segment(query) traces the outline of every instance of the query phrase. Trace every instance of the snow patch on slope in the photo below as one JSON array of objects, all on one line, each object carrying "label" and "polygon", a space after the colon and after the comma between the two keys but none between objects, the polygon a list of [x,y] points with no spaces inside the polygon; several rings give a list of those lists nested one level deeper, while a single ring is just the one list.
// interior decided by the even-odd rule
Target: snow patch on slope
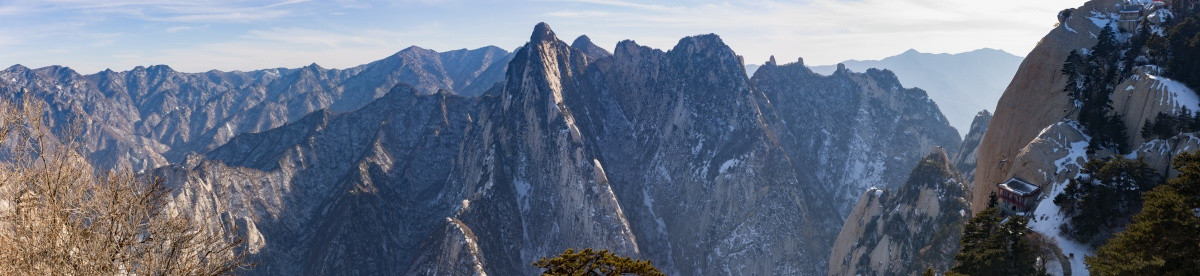
[{"label": "snow patch on slope", "polygon": [[[1051,186],[1036,206],[1032,218],[1028,224],[1029,228],[1054,240],[1062,250],[1063,254],[1067,256],[1071,264],[1069,268],[1062,268],[1062,270],[1070,269],[1072,275],[1089,275],[1083,262],[1085,256],[1093,255],[1093,250],[1090,246],[1076,242],[1062,235],[1058,228],[1069,220],[1061,211],[1059,207],[1053,203],[1053,198],[1062,193],[1070,178],[1066,178],[1057,182],[1051,182]],[[1066,156],[1054,161],[1056,175],[1065,175],[1061,173],[1078,172],[1089,159],[1087,151],[1091,138],[1084,133],[1081,126],[1076,121],[1068,121],[1055,124],[1069,126],[1083,136],[1083,140],[1070,142],[1061,134],[1055,139],[1051,139],[1057,144],[1056,153],[1060,148],[1068,151]],[[1044,136],[1045,132],[1056,125],[1053,125],[1042,130],[1038,137]]]},{"label": "snow patch on slope", "polygon": [[1187,108],[1190,110],[1200,110],[1200,97],[1192,90],[1182,83],[1165,77],[1154,75],[1149,75],[1149,78],[1158,82],[1154,88],[1161,89],[1169,94],[1177,105]]},{"label": "snow patch on slope", "polygon": [[1089,275],[1084,262],[1085,256],[1089,256],[1094,254],[1094,250],[1089,246],[1074,241],[1063,236],[1059,230],[1059,226],[1067,222],[1067,219],[1058,206],[1053,203],[1053,200],[1048,200],[1062,193],[1067,184],[1068,180],[1052,184],[1051,192],[1044,199],[1040,201],[1034,213],[1034,219],[1027,224],[1029,228],[1054,240],[1062,250],[1062,254],[1073,257],[1068,257],[1071,263],[1071,275]]}]

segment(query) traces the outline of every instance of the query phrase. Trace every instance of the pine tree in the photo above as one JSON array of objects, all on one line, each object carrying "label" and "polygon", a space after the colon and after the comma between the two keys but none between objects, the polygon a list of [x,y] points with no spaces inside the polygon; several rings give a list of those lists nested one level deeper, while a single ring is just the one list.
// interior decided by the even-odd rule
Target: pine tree
[{"label": "pine tree", "polygon": [[1175,191],[1184,197],[1188,205],[1200,208],[1200,178],[1200,152],[1186,152],[1176,156],[1172,163],[1173,168],[1179,172],[1177,176],[1168,181],[1167,185],[1173,187]]},{"label": "pine tree", "polygon": [[1075,51],[1068,55],[1061,72],[1067,75],[1067,85],[1063,90],[1071,96],[1073,102],[1079,109],[1078,118],[1086,133],[1093,138],[1088,147],[1089,154],[1103,148],[1113,149],[1119,152],[1128,152],[1127,137],[1124,124],[1119,114],[1110,115],[1111,107],[1111,94],[1121,75],[1120,60],[1123,45],[1117,40],[1115,30],[1110,26],[1106,26],[1099,34],[1096,43],[1086,56]]},{"label": "pine tree", "polygon": [[552,258],[542,258],[531,265],[544,269],[542,275],[619,275],[666,276],[647,260],[636,260],[626,257],[622,257],[605,250],[598,251],[589,248],[578,251],[569,248],[563,253]]},{"label": "pine tree", "polygon": [[1142,193],[1156,186],[1161,182],[1158,173],[1141,159],[1129,159],[1119,156],[1110,158],[1092,160],[1085,164],[1078,177],[1070,180],[1063,193],[1054,199],[1054,203],[1062,207],[1066,211],[1070,221],[1069,236],[1077,240],[1087,242],[1099,242],[1108,238],[1108,232],[1127,223],[1128,219],[1140,204]]},{"label": "pine tree", "polygon": [[1194,212],[1194,205],[1187,204],[1187,199],[1172,186],[1161,186],[1146,194],[1144,207],[1141,213],[1135,216],[1134,221],[1125,231],[1118,234],[1096,252],[1096,256],[1086,258],[1085,261],[1092,272],[1101,275],[1195,275],[1200,272],[1200,219]]},{"label": "pine tree", "polygon": [[1178,176],[1145,194],[1143,207],[1126,230],[1118,234],[1096,252],[1096,256],[1084,259],[1092,272],[1102,275],[1197,275],[1200,271],[1200,227],[1200,153],[1191,152],[1181,154],[1173,160],[1173,167],[1180,172]]},{"label": "pine tree", "polygon": [[1085,100],[1080,90],[1081,83],[1080,68],[1084,60],[1077,50],[1072,50],[1065,61],[1061,70],[1062,74],[1066,75],[1067,80],[1067,84],[1064,88],[1064,92],[1068,94],[1077,106]]},{"label": "pine tree", "polygon": [[1170,27],[1166,36],[1167,46],[1170,52],[1165,68],[1167,72],[1167,76],[1184,83],[1194,89],[1200,89],[1200,70],[1200,15],[1193,15],[1183,19],[1181,22]]},{"label": "pine tree", "polygon": [[962,247],[955,257],[957,264],[946,274],[950,275],[958,273],[969,275],[1028,275],[1037,273],[1035,266],[1037,255],[1029,239],[1029,230],[1026,226],[1026,220],[1021,217],[1012,217],[1006,221],[996,208],[988,208],[978,214],[965,225],[963,236],[960,242]]}]

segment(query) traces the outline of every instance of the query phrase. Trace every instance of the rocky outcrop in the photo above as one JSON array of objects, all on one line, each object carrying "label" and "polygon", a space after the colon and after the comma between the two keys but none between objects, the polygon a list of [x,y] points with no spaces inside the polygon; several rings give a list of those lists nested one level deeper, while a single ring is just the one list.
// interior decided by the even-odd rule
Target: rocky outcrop
[{"label": "rocky outcrop", "polygon": [[[425,95],[406,85],[402,85],[356,112],[340,114],[319,111],[281,127],[260,133],[241,135],[203,157],[195,156],[186,163],[158,169],[155,173],[178,185],[175,199],[177,208],[205,217],[233,219],[245,222],[246,229],[260,234],[262,242],[252,259],[259,263],[253,272],[264,274],[322,274],[337,273],[368,274],[405,271],[423,241],[442,227],[446,217],[454,213],[459,203],[459,199],[445,193],[451,162],[456,158],[466,126],[477,112],[475,100],[445,93]],[[443,244],[460,244],[471,235],[462,230],[459,238],[447,237]]]},{"label": "rocky outcrop", "polygon": [[1200,111],[1200,99],[1195,92],[1180,82],[1164,77],[1161,68],[1154,66],[1143,66],[1135,68],[1133,75],[1115,87],[1112,96],[1112,114],[1122,114],[1121,118],[1125,125],[1128,138],[1127,142],[1131,145],[1138,145],[1147,141],[1140,134],[1143,126],[1148,122],[1154,120],[1156,115],[1160,113],[1171,114],[1181,114],[1185,109],[1193,113]]},{"label": "rocky outcrop", "polygon": [[950,164],[950,160],[943,149],[935,148],[932,153],[921,160],[913,170],[906,182],[896,190],[873,188],[864,193],[847,219],[831,251],[828,275],[910,275],[919,273],[928,267],[940,271],[946,271],[954,264],[953,256],[957,253],[964,223],[968,220],[970,188]]},{"label": "rocky outcrop", "polygon": [[983,135],[987,130],[992,114],[985,109],[976,114],[966,135],[963,139],[960,150],[953,158],[953,164],[961,173],[963,178],[968,184],[973,183],[975,169],[977,165],[978,155],[978,149]]},{"label": "rocky outcrop", "polygon": [[[975,175],[973,198],[973,211],[979,211],[986,205],[987,195],[995,190],[995,184],[1004,181],[1012,175],[1013,160],[1028,143],[1034,139],[1042,128],[1073,116],[1073,105],[1062,90],[1066,83],[1065,77],[1060,71],[1067,55],[1073,50],[1095,45],[1095,35],[1102,29],[1088,16],[1116,12],[1121,1],[1115,0],[1092,0],[1075,10],[1069,18],[1049,32],[1025,58],[1012,81],[1001,97],[994,112],[994,116],[979,146],[979,157]],[[1097,22],[1109,22],[1104,18],[1097,18]]]},{"label": "rocky outcrop", "polygon": [[799,62],[783,65],[768,62],[760,68],[752,79],[755,84],[768,98],[782,119],[783,129],[778,130],[780,142],[787,149],[791,160],[803,174],[808,187],[818,187],[832,196],[840,216],[845,217],[852,207],[848,202],[856,202],[859,194],[871,187],[895,188],[904,182],[905,176],[930,147],[940,146],[951,152],[959,152],[960,137],[948,123],[936,104],[928,98],[923,90],[903,87],[891,71],[871,69],[863,73],[856,73],[843,69],[829,76],[817,75]]},{"label": "rocky outcrop", "polygon": [[[529,42],[519,50],[510,64],[503,89],[480,114],[479,120],[472,124],[450,177],[457,198],[463,198],[463,209],[447,222],[459,221],[477,237],[476,243],[487,264],[484,270],[495,275],[518,275],[535,273],[530,264],[539,257],[554,255],[568,248],[590,247],[608,249],[619,255],[640,255],[637,242],[607,177],[608,173],[591,139],[595,134],[580,126],[569,101],[578,98],[582,92],[583,72],[589,60],[583,53],[558,40],[547,24],[536,25]],[[460,263],[463,255],[429,256],[460,246],[449,243],[450,248],[430,248],[422,251],[422,258],[437,259],[430,264]]]},{"label": "rocky outcrop", "polygon": [[604,49],[596,45],[591,41],[589,37],[585,35],[581,35],[572,42],[571,47],[583,53],[587,57],[594,59],[599,59],[608,57],[612,55],[611,53]]}]

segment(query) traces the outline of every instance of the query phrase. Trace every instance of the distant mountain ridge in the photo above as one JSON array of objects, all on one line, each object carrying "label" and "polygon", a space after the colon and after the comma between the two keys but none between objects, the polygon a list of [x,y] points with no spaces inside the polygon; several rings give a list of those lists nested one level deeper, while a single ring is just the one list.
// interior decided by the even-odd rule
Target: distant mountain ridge
[{"label": "distant mountain ridge", "polygon": [[250,71],[183,73],[164,65],[141,67],[122,72],[107,70],[90,75],[82,75],[66,67],[54,66],[32,69],[17,64],[0,71],[0,96],[13,99],[28,95],[47,103],[50,117],[61,126],[71,122],[81,123],[83,130],[80,139],[86,142],[84,150],[102,167],[125,167],[142,170],[183,162],[188,155],[206,152],[223,144],[237,134],[258,132],[277,127],[324,108],[339,112],[354,110],[383,95],[397,84],[405,83],[426,94],[435,94],[442,90],[469,97],[479,95],[503,78],[505,65],[512,54],[498,47],[491,46],[472,50],[463,49],[441,53],[412,46],[379,61],[346,69],[327,69],[314,64],[294,69],[281,68]]},{"label": "distant mountain ridge", "polygon": [[[977,112],[984,110],[994,110],[997,102],[1016,72],[1023,58],[1000,50],[985,48],[957,54],[940,54],[924,53],[911,49],[898,55],[878,60],[850,60],[841,63],[847,68],[854,71],[864,71],[870,68],[889,69],[907,84],[927,91],[930,98],[934,100],[961,135],[966,135]],[[836,65],[812,66],[813,71],[822,74],[831,74],[837,69]]]}]

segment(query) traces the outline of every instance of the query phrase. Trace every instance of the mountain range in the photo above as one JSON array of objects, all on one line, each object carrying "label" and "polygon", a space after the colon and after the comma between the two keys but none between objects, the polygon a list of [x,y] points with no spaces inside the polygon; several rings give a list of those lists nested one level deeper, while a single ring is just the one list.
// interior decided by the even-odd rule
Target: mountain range
[{"label": "mountain range", "polygon": [[582,36],[567,45],[545,24],[538,24],[527,43],[511,53],[495,47],[439,53],[412,46],[380,61],[346,69],[326,69],[314,64],[300,68],[231,72],[179,73],[163,65],[83,76],[63,66],[31,69],[16,65],[0,72],[0,96],[45,101],[56,125],[80,124],[90,160],[103,168],[131,168],[164,178],[173,190],[171,209],[213,222],[233,224],[248,239],[244,249],[258,265],[248,274],[533,274],[532,261],[570,248],[591,247],[648,259],[668,274],[823,274],[828,272],[829,251],[863,190],[899,188],[915,164],[933,148],[960,153],[961,138],[925,90],[904,87],[893,71],[872,69],[856,73],[842,66],[826,76],[816,73],[800,61],[783,64],[771,59],[749,76],[741,58],[715,34],[686,37],[670,50],[653,49],[625,39],[611,52]]},{"label": "mountain range", "polygon": [[[954,54],[943,54],[924,53],[912,49],[898,55],[876,60],[850,60],[842,62],[845,67],[855,71],[864,71],[871,68],[887,69],[892,71],[909,85],[923,89],[939,106],[950,122],[962,135],[966,135],[971,123],[977,112],[984,110],[994,111],[998,100],[1013,78],[1023,58],[1000,50],[985,48],[967,52]],[[837,69],[836,65],[812,66],[813,71],[823,74],[831,74]]]},{"label": "mountain range", "polygon": [[688,36],[667,52],[623,41],[610,53],[582,38],[569,45],[557,38],[547,25],[539,24],[527,44],[515,51],[502,80],[476,98],[444,93],[428,95],[402,84],[360,109],[345,113],[319,111],[273,130],[239,136],[201,157],[155,171],[179,184],[181,209],[211,217],[234,218],[254,238],[258,273],[273,274],[404,271],[408,274],[531,274],[531,261],[573,247],[594,247],[653,260],[662,270],[676,274],[824,274],[829,250],[857,195],[870,186],[895,187],[930,147],[941,146],[957,151],[961,139],[922,90],[903,88],[894,74],[879,69],[857,74],[844,69],[829,77],[813,73],[801,63],[768,64],[752,77],[745,74],[740,58],[715,35]]},{"label": "mountain range", "polygon": [[92,75],[82,75],[66,67],[53,66],[35,69],[15,65],[0,71],[0,94],[11,99],[29,97],[46,102],[50,117],[60,128],[76,124],[81,130],[79,136],[90,159],[103,168],[125,167],[141,171],[182,162],[190,155],[205,153],[225,143],[238,134],[264,131],[298,119],[308,114],[325,108],[340,112],[357,109],[401,83],[412,85],[423,94],[435,94],[441,90],[468,96],[479,95],[503,77],[504,67],[512,54],[497,47],[452,51],[441,53],[417,47],[409,47],[381,60],[347,69],[329,69],[313,64],[300,68],[226,72],[182,73],[163,65],[136,68],[122,72],[107,70]]}]

